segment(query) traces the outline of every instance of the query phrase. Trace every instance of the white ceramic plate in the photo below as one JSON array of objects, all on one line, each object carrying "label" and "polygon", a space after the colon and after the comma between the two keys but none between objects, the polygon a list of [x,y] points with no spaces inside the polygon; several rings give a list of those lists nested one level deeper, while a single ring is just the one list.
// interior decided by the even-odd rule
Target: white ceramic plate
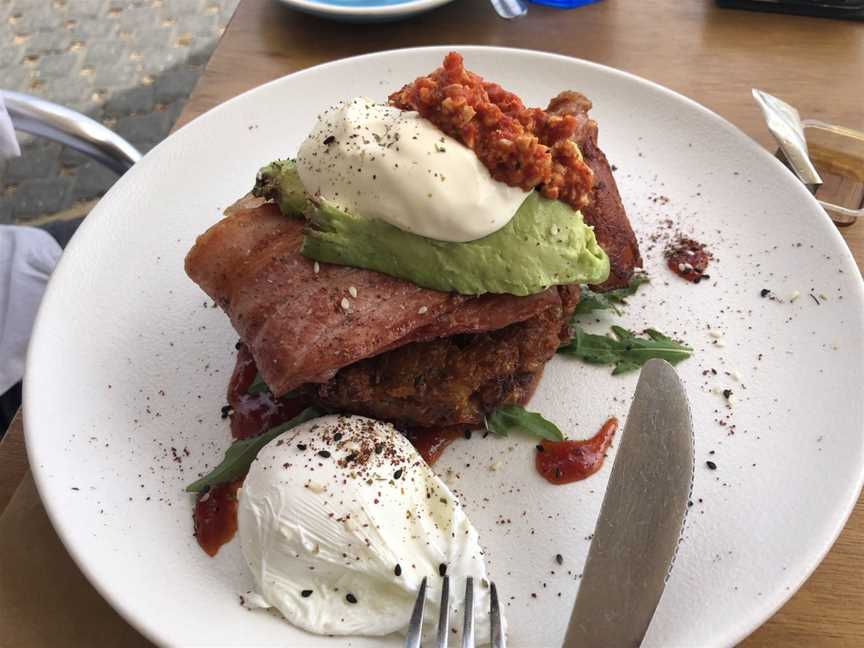
[{"label": "white ceramic plate", "polygon": [[327,18],[351,22],[383,22],[403,19],[436,8],[453,0],[279,0],[284,4],[297,10]]},{"label": "white ceramic plate", "polygon": [[[519,93],[528,104],[541,105],[563,88],[580,89],[594,101],[602,146],[618,170],[616,176],[653,280],[615,321],[638,329],[649,325],[682,337],[697,349],[694,357],[679,366],[691,399],[695,425],[697,462],[692,509],[671,579],[646,640],[649,646],[731,645],[761,624],[800,586],[836,539],[860,490],[864,462],[863,285],[850,253],[833,225],[807,192],[770,155],[717,115],[660,86],[599,65],[548,54],[504,49],[462,47],[469,67]],[[194,543],[186,484],[219,459],[230,438],[220,415],[237,337],[222,314],[183,273],[183,258],[198,234],[220,218],[220,210],[248,191],[259,165],[294,153],[320,108],[342,98],[364,95],[383,100],[389,91],[439,65],[447,49],[433,48],[381,53],[324,65],[272,82],[213,109],[159,145],[114,186],[82,225],[51,281],[35,330],[25,386],[27,445],[33,470],[47,510],[71,555],[107,600],[148,637],[161,644],[340,646],[344,640],[306,635],[271,614],[247,612],[237,599],[250,585],[236,539],[211,560]],[[562,637],[612,462],[587,481],[556,488],[542,480],[533,469],[534,444],[526,439],[475,438],[454,443],[435,468],[460,474],[453,482],[488,549],[490,569],[507,603],[512,646],[555,646]],[[625,416],[637,375],[612,377],[608,369],[556,357],[531,405],[575,437],[590,436],[609,415]],[[672,275],[662,264],[662,239],[678,228],[706,243],[716,255],[709,281],[693,286]],[[737,403],[731,411],[714,388],[732,388]],[[383,645],[377,640],[356,638],[352,647]],[[772,289],[784,302],[759,297],[762,288]],[[612,319],[602,316],[591,328],[605,331]]]}]

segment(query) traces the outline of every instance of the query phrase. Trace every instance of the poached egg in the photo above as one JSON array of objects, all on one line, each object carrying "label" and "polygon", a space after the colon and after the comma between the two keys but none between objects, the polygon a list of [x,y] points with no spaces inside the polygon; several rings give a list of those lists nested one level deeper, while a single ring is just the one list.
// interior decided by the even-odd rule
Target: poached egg
[{"label": "poached egg", "polygon": [[391,425],[363,417],[331,415],[308,421],[267,444],[252,464],[239,495],[238,524],[242,552],[254,579],[255,591],[245,597],[249,607],[275,607],[290,623],[315,634],[380,636],[395,633],[405,633],[422,579],[427,578],[424,636],[432,636],[438,618],[443,573],[449,575],[452,628],[461,627],[466,577],[473,576],[476,632],[478,640],[489,642],[489,581],[477,532],[449,488],[436,476],[405,437]]},{"label": "poached egg", "polygon": [[349,214],[382,220],[404,231],[440,241],[463,242],[480,239],[504,227],[513,217],[529,193],[495,180],[473,151],[439,129],[417,113],[375,103],[366,98],[356,98],[346,102],[341,102],[323,112],[297,153],[297,171],[306,191],[312,196],[326,200]]}]

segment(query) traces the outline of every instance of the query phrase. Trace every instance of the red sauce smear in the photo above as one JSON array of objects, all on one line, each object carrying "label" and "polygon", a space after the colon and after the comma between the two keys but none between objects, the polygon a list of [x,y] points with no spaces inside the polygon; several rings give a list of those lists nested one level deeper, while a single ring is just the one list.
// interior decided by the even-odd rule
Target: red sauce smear
[{"label": "red sauce smear", "polygon": [[243,439],[256,436],[296,416],[309,404],[309,397],[304,395],[276,399],[268,389],[254,394],[247,393],[257,374],[257,368],[251,354],[246,346],[241,344],[238,349],[237,361],[229,383],[228,396],[232,436],[236,439]]},{"label": "red sauce smear", "polygon": [[450,426],[450,427],[426,429],[414,429],[406,431],[405,435],[427,464],[431,466],[438,460],[446,448],[456,439],[465,436],[465,428],[461,426]]},{"label": "red sauce smear", "polygon": [[682,237],[673,242],[666,250],[664,255],[667,260],[667,266],[676,274],[687,281],[697,283],[710,278],[705,272],[713,255],[705,249],[705,245],[693,239]]},{"label": "red sauce smear", "polygon": [[535,463],[538,472],[549,482],[555,484],[563,484],[585,479],[596,472],[602,467],[610,443],[618,427],[618,419],[613,417],[609,419],[593,437],[585,440],[568,440],[556,442],[544,441],[537,447]]},{"label": "red sauce smear", "polygon": [[244,480],[240,479],[235,481],[214,486],[198,496],[194,509],[193,516],[195,535],[198,543],[205,552],[212,557],[216,555],[222,545],[231,540],[237,531],[237,491]]}]

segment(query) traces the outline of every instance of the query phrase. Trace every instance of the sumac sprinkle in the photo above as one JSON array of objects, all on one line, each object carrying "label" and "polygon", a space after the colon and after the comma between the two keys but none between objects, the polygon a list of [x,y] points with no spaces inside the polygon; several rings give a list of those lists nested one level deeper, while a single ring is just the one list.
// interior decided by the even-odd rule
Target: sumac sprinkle
[{"label": "sumac sprinkle", "polygon": [[301,591],[301,595],[303,598],[307,598],[312,595],[313,591],[314,590],[308,589]]},{"label": "sumac sprinkle", "polygon": [[402,572],[401,566],[398,564],[395,566],[394,573],[397,577],[400,576],[401,576]]},{"label": "sumac sprinkle", "polygon": [[332,455],[329,451],[325,450],[322,450],[317,453],[320,457],[324,458],[328,458]]},{"label": "sumac sprinkle", "polygon": [[351,593],[347,593],[349,594],[346,594],[346,599],[348,603],[355,604],[358,602],[356,597]]}]

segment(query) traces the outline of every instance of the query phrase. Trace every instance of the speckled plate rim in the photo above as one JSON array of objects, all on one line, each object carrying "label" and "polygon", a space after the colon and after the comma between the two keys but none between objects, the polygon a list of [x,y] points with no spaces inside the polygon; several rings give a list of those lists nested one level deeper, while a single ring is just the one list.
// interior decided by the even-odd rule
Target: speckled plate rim
[{"label": "speckled plate rim", "polygon": [[[82,560],[74,543],[70,541],[70,530],[75,523],[56,503],[54,496],[58,488],[47,478],[46,445],[39,442],[40,412],[38,390],[38,368],[29,364],[36,352],[51,336],[52,323],[44,316],[48,304],[56,300],[67,277],[75,269],[71,259],[84,252],[88,242],[115,208],[111,201],[113,187],[93,210],[69,245],[49,284],[35,324],[24,384],[24,416],[27,453],[36,486],[52,524],[73,560],[94,587],[129,623],[150,640],[164,645],[171,642],[158,628],[143,624],[136,615],[134,603],[128,596],[118,596],[96,573],[94,567]],[[712,119],[718,128],[739,140],[743,151],[760,156],[780,174],[789,173],[774,157],[734,125],[702,105],[665,87],[627,72],[592,62],[538,50],[466,45],[451,45],[390,50],[324,63],[275,80],[241,94],[201,115],[154,148],[144,159],[158,157],[177,135],[189,129],[205,128],[210,117],[238,103],[252,100],[263,89],[291,78],[317,74],[324,68],[354,65],[358,60],[381,59],[408,52],[437,52],[442,54],[455,49],[467,55],[499,51],[504,53],[574,62],[664,94]],[[749,615],[731,619],[723,636],[716,637],[718,645],[734,645],[751,634],[787,602],[810,576],[831,548],[848,521],[864,486],[864,455],[858,458],[858,474],[854,482],[847,483],[842,500],[834,500],[832,508],[839,513],[834,528],[822,529],[820,547],[810,551],[806,559],[798,561],[790,570],[797,574],[796,586],[774,596],[765,596],[761,607],[754,606]],[[788,181],[788,188],[816,215],[807,225],[822,229],[832,241],[840,263],[856,277],[854,295],[849,295],[851,301],[864,305],[864,285],[855,260],[842,237],[810,193],[798,181]],[[136,182],[137,167],[133,167],[115,186]],[[864,336],[864,318],[859,314],[856,332]],[[858,361],[864,367],[864,357]]]}]

